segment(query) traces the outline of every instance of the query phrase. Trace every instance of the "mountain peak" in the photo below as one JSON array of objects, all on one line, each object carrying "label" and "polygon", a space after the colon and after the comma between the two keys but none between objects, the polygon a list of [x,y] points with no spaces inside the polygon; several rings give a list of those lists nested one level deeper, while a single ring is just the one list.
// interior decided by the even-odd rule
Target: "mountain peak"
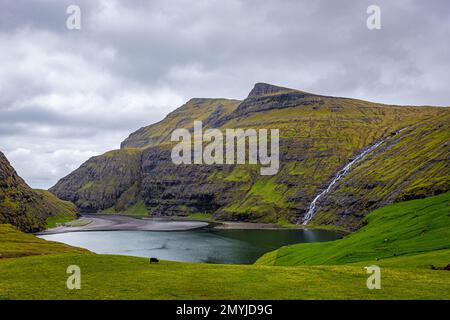
[{"label": "mountain peak", "polygon": [[279,93],[277,92],[293,91],[293,89],[282,87],[260,82],[261,83],[256,83],[251,91],[248,96],[248,98],[270,94]]}]

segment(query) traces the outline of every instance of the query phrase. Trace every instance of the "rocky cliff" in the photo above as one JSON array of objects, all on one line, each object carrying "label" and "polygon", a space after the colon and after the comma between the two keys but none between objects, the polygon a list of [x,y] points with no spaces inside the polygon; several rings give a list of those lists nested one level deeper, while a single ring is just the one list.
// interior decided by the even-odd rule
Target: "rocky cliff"
[{"label": "rocky cliff", "polygon": [[16,172],[2,152],[0,152],[0,224],[7,223],[12,225],[25,232],[35,232],[44,229],[46,224],[46,220],[49,216],[53,216],[62,214],[75,217],[77,213],[76,207],[72,204],[58,199],[54,196],[43,191],[37,191],[30,188],[23,179],[18,176]]},{"label": "rocky cliff", "polygon": [[[103,211],[122,212],[137,206],[152,215],[186,215],[200,212],[213,214],[218,219],[267,222],[293,222],[301,220],[314,196],[323,189],[340,169],[344,166],[362,149],[375,142],[388,137],[400,129],[408,128],[372,153],[349,172],[319,204],[318,211],[311,224],[336,224],[348,229],[357,229],[363,216],[377,206],[407,198],[421,197],[449,190],[450,173],[448,154],[450,111],[446,108],[385,105],[352,99],[324,96],[258,82],[244,101],[221,99],[192,99],[160,122],[140,129],[129,136],[121,145],[121,149],[90,159],[79,168],[58,182],[50,191],[63,199],[72,200],[82,211]],[[260,176],[258,165],[173,165],[170,156],[171,149],[170,134],[176,128],[192,128],[194,120],[203,120],[204,127],[224,130],[229,128],[280,129],[280,169],[275,176]]]}]

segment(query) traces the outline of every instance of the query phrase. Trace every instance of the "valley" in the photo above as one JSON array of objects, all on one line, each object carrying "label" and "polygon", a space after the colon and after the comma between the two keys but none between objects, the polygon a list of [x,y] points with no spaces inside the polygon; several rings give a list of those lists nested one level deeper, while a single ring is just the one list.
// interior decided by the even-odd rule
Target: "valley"
[{"label": "valley", "polygon": [[[438,299],[450,299],[450,273],[444,269],[450,264],[450,112],[444,107],[387,105],[347,98],[325,96],[258,82],[244,100],[194,98],[168,115],[164,120],[137,130],[121,143],[121,148],[91,158],[48,190],[34,190],[19,176],[4,155],[0,152],[0,299]],[[260,175],[262,163],[220,164],[173,164],[171,157],[173,130],[186,128],[191,133],[195,121],[202,121],[205,130],[216,128],[222,132],[228,129],[279,130],[279,170],[272,176]],[[68,290],[66,268],[70,265],[79,266],[82,274],[82,290]],[[365,268],[372,265],[380,266],[382,286],[380,290],[369,290],[366,285],[367,275]],[[158,258],[159,263],[149,264],[149,257]]]}]

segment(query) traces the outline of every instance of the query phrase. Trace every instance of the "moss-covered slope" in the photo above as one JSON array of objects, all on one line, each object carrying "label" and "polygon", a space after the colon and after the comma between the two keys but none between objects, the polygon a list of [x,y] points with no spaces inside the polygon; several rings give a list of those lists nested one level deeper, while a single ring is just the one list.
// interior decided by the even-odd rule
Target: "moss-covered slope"
[{"label": "moss-covered slope", "polygon": [[111,208],[115,206],[117,210],[123,210],[135,204],[139,195],[140,176],[141,150],[133,148],[110,151],[101,156],[91,158],[80,167],[69,175],[59,181],[57,185],[49,190],[62,199],[68,200],[74,203],[84,212],[95,212],[101,209]]},{"label": "moss-covered slope", "polygon": [[121,143],[121,148],[140,148],[158,145],[165,142],[170,141],[170,137],[173,130],[179,128],[185,128],[192,129],[194,120],[203,121],[205,125],[218,121],[226,116],[237,108],[240,102],[239,100],[217,99],[193,98],[185,104],[167,115],[162,121],[140,129],[133,133]]},{"label": "moss-covered slope", "polygon": [[17,174],[4,155],[0,151],[0,223],[8,223],[25,232],[32,232],[39,231],[45,228],[48,217],[58,215],[63,215],[75,218],[77,213],[76,207],[69,203],[60,200],[53,195],[44,191],[37,191],[30,188]]},{"label": "moss-covered slope", "polygon": [[421,198],[445,192],[450,190],[450,112],[444,112],[439,116],[420,121],[404,130],[399,134],[389,139],[375,152],[365,159],[362,163],[351,170],[347,176],[334,186],[332,190],[321,199],[318,204],[319,209],[311,223],[319,224],[344,225],[351,227],[359,226],[362,218],[371,210],[384,206],[389,203],[412,199]]}]

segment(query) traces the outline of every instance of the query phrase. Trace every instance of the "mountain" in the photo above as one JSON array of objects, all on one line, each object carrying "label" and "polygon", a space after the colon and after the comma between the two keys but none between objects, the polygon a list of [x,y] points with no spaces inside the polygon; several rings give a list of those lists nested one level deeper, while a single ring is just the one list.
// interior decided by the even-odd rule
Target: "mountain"
[{"label": "mountain", "polygon": [[185,104],[171,113],[163,120],[157,123],[140,129],[133,133],[121,143],[121,149],[130,148],[138,148],[154,146],[170,141],[170,136],[172,131],[177,128],[192,128],[194,120],[199,120],[203,121],[204,126],[218,121],[232,112],[239,106],[240,100],[216,99],[193,98]]},{"label": "mountain", "polygon": [[[74,202],[82,212],[125,212],[138,208],[144,213],[157,216],[187,215],[197,213],[212,213],[216,219],[281,223],[302,221],[312,200],[326,188],[340,170],[366,148],[378,142],[379,146],[358,162],[317,202],[317,209],[310,224],[339,226],[344,229],[359,229],[365,215],[373,209],[397,201],[425,197],[450,190],[449,145],[450,109],[441,107],[388,105],[347,98],[324,96],[258,82],[243,101],[223,99],[192,99],[159,122],[139,129],[122,142],[121,148],[90,159],[73,172],[59,181],[50,191],[60,198]],[[273,176],[260,176],[259,165],[204,165],[172,164],[170,153],[175,143],[170,141],[171,132],[178,127],[192,130],[194,120],[202,120],[204,128],[230,129],[234,128],[279,129],[280,139],[280,170]]]},{"label": "mountain", "polygon": [[71,203],[59,199],[49,192],[41,190],[34,190],[29,187],[22,178],[21,179],[2,152],[0,152],[0,224],[10,224],[25,232],[34,232],[39,231],[45,228],[47,218],[61,215],[74,218],[77,213],[76,207]]}]

